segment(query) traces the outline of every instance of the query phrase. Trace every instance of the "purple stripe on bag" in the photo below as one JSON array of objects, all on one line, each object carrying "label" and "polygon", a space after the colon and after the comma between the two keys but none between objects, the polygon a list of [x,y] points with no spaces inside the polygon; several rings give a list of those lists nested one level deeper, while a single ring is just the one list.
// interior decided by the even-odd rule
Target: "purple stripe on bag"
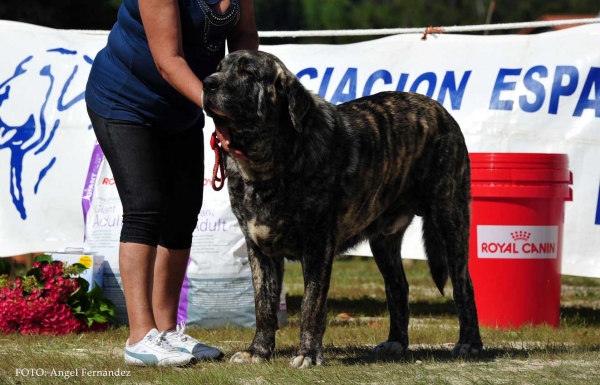
[{"label": "purple stripe on bag", "polygon": [[179,302],[177,322],[178,324],[182,321],[187,322],[188,316],[187,318],[188,302],[188,295],[190,283],[187,273],[189,269],[189,266],[192,260],[190,256],[187,266],[185,275],[184,280],[180,294],[180,300]]},{"label": "purple stripe on bag", "polygon": [[[100,168],[104,159],[104,155],[96,139],[94,146],[89,168],[83,192],[82,202],[84,221],[84,228],[86,230],[87,215],[92,203],[96,182]],[[86,231],[84,230],[84,243],[86,239]]]}]

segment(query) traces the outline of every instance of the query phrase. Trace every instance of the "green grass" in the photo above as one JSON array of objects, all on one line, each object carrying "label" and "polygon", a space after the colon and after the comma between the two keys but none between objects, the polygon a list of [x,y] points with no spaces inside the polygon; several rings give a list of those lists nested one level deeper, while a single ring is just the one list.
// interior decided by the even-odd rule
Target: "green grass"
[{"label": "green grass", "polygon": [[[286,278],[289,326],[278,331],[277,349],[270,363],[259,365],[235,365],[224,362],[200,363],[190,368],[129,368],[123,364],[122,351],[128,331],[125,327],[104,332],[58,337],[9,335],[0,337],[0,384],[58,384],[74,382],[81,384],[388,384],[600,384],[600,280],[574,277],[563,277],[561,328],[527,327],[509,331],[486,328],[481,329],[485,347],[482,358],[476,361],[450,360],[450,350],[458,338],[458,324],[451,295],[441,296],[432,282],[425,263],[421,261],[407,261],[406,266],[407,278],[411,287],[411,351],[404,357],[377,357],[371,354],[372,347],[388,338],[388,316],[382,279],[372,258],[352,258],[335,262],[329,301],[328,329],[324,339],[326,366],[305,370],[292,369],[288,363],[295,350],[299,337],[299,309],[303,288],[300,264],[287,264]],[[190,329],[193,336],[223,349],[228,357],[246,347],[253,337],[252,329],[220,328],[212,330]],[[116,370],[132,371],[128,377],[86,377],[81,375],[83,368],[89,371]],[[16,377],[16,370],[25,368],[44,369],[47,375],[40,377]],[[68,380],[51,374],[76,370],[78,375]]]}]

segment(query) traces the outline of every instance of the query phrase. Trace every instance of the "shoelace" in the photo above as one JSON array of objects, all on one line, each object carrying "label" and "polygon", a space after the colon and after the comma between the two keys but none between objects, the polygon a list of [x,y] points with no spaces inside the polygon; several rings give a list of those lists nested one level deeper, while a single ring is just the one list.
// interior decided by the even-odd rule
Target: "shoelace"
[{"label": "shoelace", "polygon": [[175,335],[180,341],[184,342],[188,340],[189,336],[184,333],[186,328],[186,324],[185,321],[181,321],[179,325],[176,326],[176,330]]},{"label": "shoelace", "polygon": [[171,350],[174,349],[169,343],[166,337],[167,331],[163,331],[158,335],[155,338],[152,342],[157,346],[167,349]]}]

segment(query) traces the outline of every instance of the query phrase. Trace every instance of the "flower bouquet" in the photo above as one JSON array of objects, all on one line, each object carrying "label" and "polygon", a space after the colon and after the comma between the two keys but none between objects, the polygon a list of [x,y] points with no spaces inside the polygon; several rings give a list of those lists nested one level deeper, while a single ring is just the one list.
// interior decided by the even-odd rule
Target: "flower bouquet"
[{"label": "flower bouquet", "polygon": [[33,267],[22,277],[10,278],[10,264],[0,258],[0,332],[5,333],[18,332],[22,334],[51,334],[55,335],[93,330],[106,330],[109,322],[114,319],[115,311],[114,305],[109,299],[105,298],[100,288],[96,286],[88,293],[89,283],[78,276],[87,268],[81,264],[66,265],[59,261],[54,261],[47,254],[36,257]]}]

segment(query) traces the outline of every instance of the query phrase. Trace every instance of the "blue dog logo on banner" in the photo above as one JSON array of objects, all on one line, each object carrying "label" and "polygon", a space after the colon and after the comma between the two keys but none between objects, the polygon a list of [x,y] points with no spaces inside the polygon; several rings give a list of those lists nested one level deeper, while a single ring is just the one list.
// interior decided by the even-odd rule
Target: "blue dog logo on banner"
[{"label": "blue dog logo on banner", "polygon": [[[10,150],[10,175],[0,175],[0,178],[9,178],[10,193],[13,204],[23,220],[27,219],[26,196],[31,193],[37,194],[42,181],[55,164],[57,158],[53,157],[46,166],[37,170],[24,170],[24,160],[31,153],[35,156],[45,152],[53,141],[56,131],[60,127],[62,113],[70,109],[76,104],[84,100],[84,90],[72,90],[70,86],[81,65],[91,65],[93,61],[88,55],[78,55],[77,51],[60,48],[53,48],[40,55],[26,57],[16,67],[13,74],[5,80],[0,80],[0,150]],[[24,191],[23,182],[24,171],[28,174],[37,174],[37,180],[32,191]]]}]

